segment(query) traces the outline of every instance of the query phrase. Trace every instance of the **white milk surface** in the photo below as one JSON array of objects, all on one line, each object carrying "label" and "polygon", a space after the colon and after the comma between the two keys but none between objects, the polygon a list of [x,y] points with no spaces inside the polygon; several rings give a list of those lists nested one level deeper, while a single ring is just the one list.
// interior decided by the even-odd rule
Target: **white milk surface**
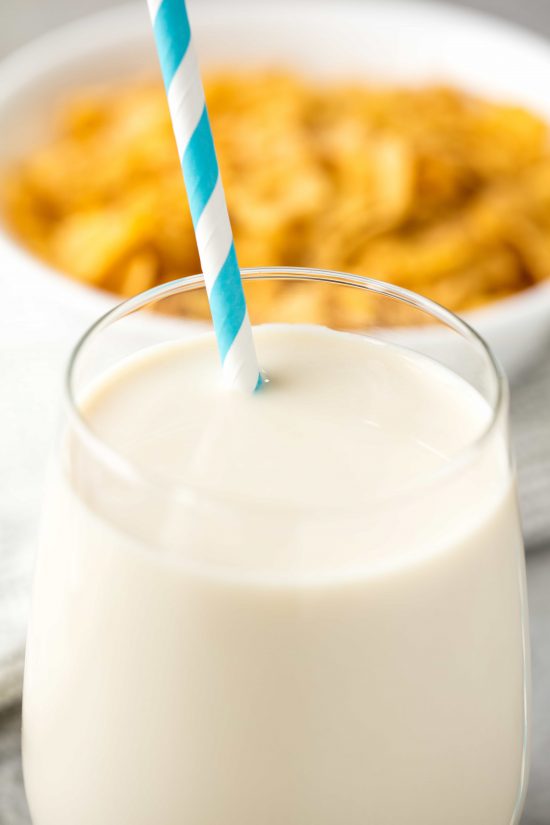
[{"label": "white milk surface", "polygon": [[260,359],[270,382],[252,397],[221,389],[215,344],[210,337],[156,347],[122,364],[89,392],[83,411],[93,432],[133,466],[134,481],[73,432],[66,437],[67,468],[52,481],[37,566],[25,681],[23,743],[25,779],[34,825],[510,825],[522,783],[524,724],[522,604],[523,568],[521,533],[503,433],[496,431],[476,449],[468,448],[489,424],[489,408],[475,391],[442,367],[396,347],[320,328],[273,325],[254,330]]}]

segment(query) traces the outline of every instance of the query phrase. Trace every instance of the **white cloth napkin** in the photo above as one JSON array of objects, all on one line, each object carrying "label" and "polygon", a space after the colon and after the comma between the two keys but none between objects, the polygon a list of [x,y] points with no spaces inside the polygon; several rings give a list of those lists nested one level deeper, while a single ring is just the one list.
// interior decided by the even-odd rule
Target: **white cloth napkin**
[{"label": "white cloth napkin", "polygon": [[512,388],[511,403],[513,443],[517,461],[520,499],[527,549],[540,548],[546,544],[550,552],[550,346],[534,368],[529,372]]},{"label": "white cloth napkin", "polygon": [[37,524],[39,517],[44,475],[53,438],[62,383],[63,366],[72,345],[88,322],[88,318],[76,316],[55,299],[44,278],[33,274],[19,260],[2,260],[0,276],[0,708],[20,695],[25,633]]},{"label": "white cloth napkin", "polygon": [[[0,708],[20,696],[26,623],[29,603],[30,586],[44,475],[53,440],[65,364],[72,345],[97,314],[97,307],[85,308],[79,316],[60,299],[63,290],[52,290],[43,275],[30,273],[28,265],[19,271],[16,263],[0,271],[0,469]],[[526,538],[529,545],[550,540],[550,360],[549,356],[514,389],[512,410]]]}]

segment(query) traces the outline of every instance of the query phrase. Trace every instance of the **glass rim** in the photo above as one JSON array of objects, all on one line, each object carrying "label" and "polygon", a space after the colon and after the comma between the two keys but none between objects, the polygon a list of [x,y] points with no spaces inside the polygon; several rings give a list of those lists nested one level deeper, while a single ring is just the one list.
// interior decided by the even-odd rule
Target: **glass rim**
[{"label": "glass rim", "polygon": [[[172,498],[182,496],[187,499],[198,496],[218,503],[253,506],[257,508],[322,512],[357,512],[358,507],[336,507],[274,501],[248,496],[242,496],[208,487],[182,482],[175,483],[145,472],[107,443],[92,428],[82,414],[76,399],[74,384],[76,366],[88,343],[105,329],[120,320],[165,298],[205,287],[204,275],[196,274],[161,284],[117,304],[97,319],[79,338],[73,349],[66,367],[63,398],[69,421],[84,440],[121,476],[131,483],[157,490],[162,489]],[[481,335],[467,322],[440,304],[403,287],[365,276],[336,271],[303,267],[256,267],[240,269],[243,281],[286,280],[354,287],[397,300],[423,312],[441,322],[468,341],[482,353],[495,380],[496,390],[494,401],[490,405],[491,414],[488,421],[479,434],[465,445],[442,467],[383,496],[374,497],[373,502],[395,500],[414,491],[420,491],[450,477],[479,453],[496,428],[508,404],[508,382],[502,367]]]}]

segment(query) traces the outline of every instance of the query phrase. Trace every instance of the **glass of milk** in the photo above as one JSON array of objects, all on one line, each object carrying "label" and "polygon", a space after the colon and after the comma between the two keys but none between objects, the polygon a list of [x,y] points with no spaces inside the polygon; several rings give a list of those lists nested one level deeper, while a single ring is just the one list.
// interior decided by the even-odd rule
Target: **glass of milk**
[{"label": "glass of milk", "polygon": [[[44,510],[28,642],[24,695],[23,745],[25,782],[34,825],[480,825],[517,824],[526,789],[529,682],[523,549],[508,436],[508,397],[505,379],[485,344],[467,325],[437,305],[396,287],[351,275],[290,269],[248,271],[244,276],[265,385],[250,397],[224,388],[211,326],[185,317],[205,299],[201,277],[166,284],[121,305],[98,322],[76,347],[67,376],[64,421]],[[320,312],[333,320],[331,328],[314,323]],[[269,300],[284,287],[284,302]]]}]

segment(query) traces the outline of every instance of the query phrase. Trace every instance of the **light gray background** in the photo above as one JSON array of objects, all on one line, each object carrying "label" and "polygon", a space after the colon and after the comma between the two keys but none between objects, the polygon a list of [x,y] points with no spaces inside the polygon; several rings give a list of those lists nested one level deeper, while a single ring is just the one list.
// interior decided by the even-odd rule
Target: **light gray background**
[{"label": "light gray background", "polygon": [[[550,825],[550,546],[544,546],[529,554],[528,577],[533,665],[533,687],[534,711],[532,769],[527,805],[521,825]],[[107,0],[0,0],[0,55],[5,54],[40,33],[60,23],[100,8],[115,5]],[[29,825],[29,817],[24,798],[20,762],[20,708],[15,707],[0,715],[0,825]],[[550,0],[457,0],[459,4],[485,10],[521,23],[550,38]],[[190,0],[190,3],[209,2],[209,0]],[[300,0],[309,3],[314,7],[316,0]],[[464,825],[485,825],[485,823],[464,823]]]},{"label": "light gray background", "polygon": [[[118,5],[112,0],[0,0],[0,55],[26,42],[34,36],[61,23],[78,17],[98,9]],[[455,4],[483,10],[518,22],[550,37],[550,0],[454,0]],[[209,0],[189,0],[189,5],[207,3]],[[314,7],[317,0],[296,0],[296,2],[307,2]],[[253,4],[263,0],[248,0]],[[220,0],[229,4],[233,0]],[[440,0],[428,0],[437,4]]]}]

